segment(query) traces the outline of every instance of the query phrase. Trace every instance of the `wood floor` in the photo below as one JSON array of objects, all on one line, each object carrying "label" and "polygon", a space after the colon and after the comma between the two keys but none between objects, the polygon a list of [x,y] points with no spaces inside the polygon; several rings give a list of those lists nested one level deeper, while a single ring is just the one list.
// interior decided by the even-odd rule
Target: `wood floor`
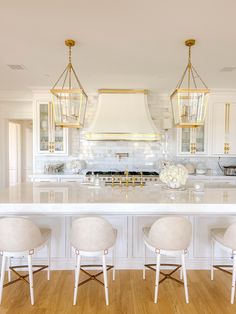
[{"label": "wood floor", "polygon": [[[125,270],[116,272],[116,281],[111,281],[111,272],[109,275],[109,287],[110,305],[106,306],[105,304],[103,287],[92,281],[79,288],[78,305],[72,306],[73,286],[73,271],[53,271],[51,275],[51,281],[47,281],[45,271],[34,275],[35,299],[35,305],[31,307],[30,302],[28,287],[24,282],[19,282],[4,289],[3,302],[0,308],[0,314],[23,314],[33,313],[37,314],[66,313],[123,313],[131,314],[154,313],[163,313],[161,314],[176,313],[180,314],[187,313],[212,313],[217,314],[236,313],[236,305],[231,305],[230,300],[231,276],[218,271],[215,274],[215,280],[210,282],[209,271],[188,271],[189,292],[190,300],[190,304],[185,304],[184,291],[183,287],[173,281],[168,280],[160,285],[158,305],[153,303],[154,281],[154,273],[147,270],[147,280],[142,280],[142,271],[130,271]],[[86,278],[82,274],[81,279]]]}]

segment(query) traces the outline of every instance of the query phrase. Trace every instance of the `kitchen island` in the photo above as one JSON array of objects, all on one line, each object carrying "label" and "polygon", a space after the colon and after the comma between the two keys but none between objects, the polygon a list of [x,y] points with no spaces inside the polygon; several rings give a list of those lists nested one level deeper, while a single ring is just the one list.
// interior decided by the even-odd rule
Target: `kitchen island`
[{"label": "kitchen island", "polygon": [[[141,268],[143,262],[144,250],[142,238],[142,227],[151,224],[162,215],[183,215],[189,218],[193,226],[193,239],[189,251],[188,268],[208,268],[210,260],[210,228],[226,226],[236,220],[236,185],[232,183],[209,183],[205,182],[204,191],[196,193],[192,182],[189,182],[187,188],[182,190],[169,190],[159,183],[152,183],[142,187],[124,186],[97,186],[79,183],[56,183],[27,183],[14,186],[0,191],[0,213],[1,217],[17,215],[28,217],[43,227],[48,227],[52,229],[52,265],[54,269],[73,269],[74,261],[73,253],[70,246],[70,232],[71,222],[76,218],[82,215],[102,215],[107,219],[118,229],[117,252],[117,262],[118,268]],[[223,263],[226,256],[220,249],[216,253],[218,262]],[[47,252],[41,251],[36,259],[43,260]]]}]

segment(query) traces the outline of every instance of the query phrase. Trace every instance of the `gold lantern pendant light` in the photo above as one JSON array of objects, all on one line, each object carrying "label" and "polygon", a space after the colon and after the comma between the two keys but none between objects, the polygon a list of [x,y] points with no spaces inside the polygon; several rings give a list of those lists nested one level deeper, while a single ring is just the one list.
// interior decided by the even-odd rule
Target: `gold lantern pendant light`
[{"label": "gold lantern pendant light", "polygon": [[[192,128],[191,136],[190,141],[190,149],[191,153],[196,153],[196,128],[204,125],[209,93],[209,90],[204,82],[192,64],[191,59],[191,47],[195,45],[195,39],[190,39],[185,41],[185,45],[189,48],[189,54],[188,63],[182,76],[176,88],[170,97],[172,106],[174,120],[176,127],[187,128]],[[188,87],[182,87],[185,83]],[[200,82],[201,87],[197,86]]]},{"label": "gold lantern pendant light", "polygon": [[53,87],[50,91],[53,96],[53,107],[55,123],[57,126],[71,128],[81,128],[84,126],[84,122],[87,103],[88,97],[85,92],[76,74],[71,61],[71,49],[75,44],[74,40],[69,39],[65,41],[65,45],[69,48],[69,62],[65,69]]}]

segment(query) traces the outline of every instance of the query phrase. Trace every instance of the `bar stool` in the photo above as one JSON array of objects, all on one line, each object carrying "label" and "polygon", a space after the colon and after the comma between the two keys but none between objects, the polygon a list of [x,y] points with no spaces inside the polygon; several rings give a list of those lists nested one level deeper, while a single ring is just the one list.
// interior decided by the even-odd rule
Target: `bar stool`
[{"label": "bar stool", "polygon": [[[106,305],[110,304],[109,303],[108,291],[107,272],[111,269],[113,269],[113,280],[115,280],[115,250],[114,246],[116,241],[117,234],[117,230],[113,228],[111,224],[104,219],[100,217],[84,217],[78,219],[74,221],[72,225],[71,236],[71,242],[72,246],[75,250],[76,256],[75,279],[73,305],[75,305],[77,301],[78,287],[90,281],[90,280],[94,280],[98,283],[104,286],[105,293],[105,297]],[[81,256],[92,257],[97,257],[102,256],[102,265],[81,265]],[[85,269],[89,267],[102,267],[103,270],[94,275],[92,275]],[[109,265],[106,265],[106,257],[109,249],[112,249],[113,266]],[[84,272],[89,278],[79,283],[79,278],[80,270]],[[104,283],[96,278],[103,273],[104,279]]]},{"label": "bar stool", "polygon": [[[51,236],[51,229],[41,229],[30,220],[23,218],[4,218],[0,220],[0,253],[2,256],[2,260],[0,284],[0,305],[2,301],[3,288],[15,283],[21,280],[28,284],[30,288],[30,295],[31,303],[33,306],[34,301],[33,274],[47,268],[47,279],[50,280],[50,258]],[[48,256],[48,265],[32,265],[32,257],[35,252],[45,246],[47,246]],[[9,282],[4,284],[4,280],[6,263],[6,259],[23,257],[27,255],[28,261],[28,265],[13,266],[9,265],[8,278]],[[28,274],[24,275],[19,274],[16,270],[21,269],[22,268],[28,268]],[[18,278],[11,281],[10,271],[12,271]],[[38,268],[34,272],[33,268]],[[29,281],[25,279],[29,276]]]},{"label": "bar stool", "polygon": [[[150,269],[156,272],[155,284],[154,299],[154,303],[157,303],[158,295],[158,291],[159,283],[163,282],[167,279],[171,279],[183,285],[182,281],[181,281],[171,276],[178,270],[180,270],[180,279],[182,279],[182,272],[183,274],[186,303],[189,303],[187,282],[187,278],[185,261],[185,257],[187,253],[187,249],[191,241],[192,231],[192,227],[190,222],[186,218],[180,217],[170,217],[164,217],[157,220],[151,227],[147,227],[143,228],[143,237],[145,245],[145,264],[143,270],[143,280],[146,276],[145,271],[146,268]],[[161,255],[177,257],[181,255],[182,265],[176,264],[161,264],[160,261]],[[146,247],[156,254],[156,264],[146,264]],[[160,271],[160,266],[167,266],[176,267],[168,275]],[[159,281],[160,272],[164,277],[164,278]]]},{"label": "bar stool", "polygon": [[[211,280],[215,279],[214,278],[214,268],[215,268],[231,275],[232,275],[231,301],[231,304],[235,303],[234,302],[235,292],[236,270],[236,223],[232,223],[228,228],[217,228],[211,229],[211,245],[212,249],[211,262]],[[216,244],[224,250],[232,255],[233,259],[233,265],[214,265],[214,252],[215,244]],[[233,268],[233,272],[228,271],[223,268],[227,268],[228,267]]]}]

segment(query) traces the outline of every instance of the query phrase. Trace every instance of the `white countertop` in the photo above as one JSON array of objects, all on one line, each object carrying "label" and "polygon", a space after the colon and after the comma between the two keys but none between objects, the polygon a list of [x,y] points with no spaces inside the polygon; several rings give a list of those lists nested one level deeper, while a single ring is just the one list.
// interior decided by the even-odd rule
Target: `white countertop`
[{"label": "white countertop", "polygon": [[11,214],[33,214],[37,215],[60,214],[66,215],[79,214],[124,214],[131,215],[164,214],[231,214],[236,214],[236,185],[228,183],[223,184],[211,182],[205,184],[204,192],[195,192],[191,186],[191,180],[187,189],[183,191],[177,191],[165,189],[159,184],[154,184],[143,187],[114,187],[106,186],[98,187],[76,183],[27,183],[8,188],[0,191],[0,214],[4,215]]}]

